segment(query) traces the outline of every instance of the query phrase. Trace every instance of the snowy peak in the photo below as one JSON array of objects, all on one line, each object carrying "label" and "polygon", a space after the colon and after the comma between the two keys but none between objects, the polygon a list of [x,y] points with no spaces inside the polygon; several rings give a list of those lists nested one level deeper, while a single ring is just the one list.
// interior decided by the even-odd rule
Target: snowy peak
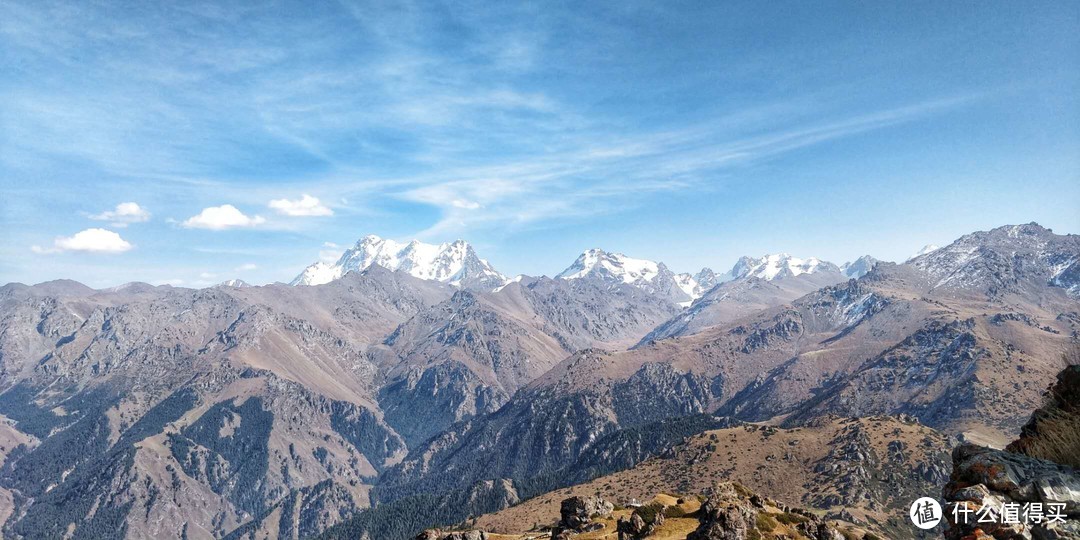
[{"label": "snowy peak", "polygon": [[556,276],[557,279],[576,279],[593,276],[611,282],[619,282],[629,284],[652,283],[660,273],[661,264],[653,261],[628,257],[620,253],[610,253],[597,248],[586,250],[579,256],[572,265]]},{"label": "snowy peak", "polygon": [[217,285],[220,287],[227,287],[242,288],[251,287],[250,284],[241,279],[232,279],[221,282]]},{"label": "snowy peak", "polygon": [[853,261],[845,263],[839,267],[841,271],[848,279],[858,279],[870,272],[879,260],[869,255],[865,255]]},{"label": "snowy peak", "polygon": [[930,253],[941,248],[934,244],[927,244],[916,253],[907,259],[911,261],[919,257]]},{"label": "snowy peak", "polygon": [[699,285],[707,290],[721,282],[722,278],[711,269],[706,267],[693,276],[693,278]]},{"label": "snowy peak", "polygon": [[[682,273],[675,275],[675,280],[680,290],[681,290],[693,299],[699,298],[719,283],[723,281],[722,277],[717,275],[714,271],[706,267],[696,274]],[[683,305],[689,305],[689,302],[684,302]]]},{"label": "snowy peak", "polygon": [[493,289],[505,284],[506,278],[499,273],[486,261],[477,256],[471,245],[461,240],[440,244],[429,244],[414,240],[407,243],[400,243],[373,235],[368,235],[358,241],[353,248],[345,251],[336,263],[317,262],[309,266],[293,280],[292,285],[318,285],[328,283],[351,271],[361,271],[375,265],[394,271],[402,271],[420,279],[436,281],[466,288]]},{"label": "snowy peak", "polygon": [[766,255],[760,258],[741,257],[729,274],[729,279],[755,278],[768,281],[807,274],[812,274],[823,271],[840,272],[839,268],[833,264],[813,257],[805,259],[794,257],[785,253]]},{"label": "snowy peak", "polygon": [[1077,278],[1080,274],[1080,235],[1058,235],[1035,223],[1021,225],[1012,225],[964,235],[949,245],[911,259],[908,264],[925,272],[931,280],[932,288],[980,290],[992,295],[1049,285],[1063,288],[1071,295],[1080,294]]},{"label": "snowy peak", "polygon": [[610,287],[621,285],[630,285],[646,292],[666,299],[684,307],[689,306],[693,300],[700,297],[710,287],[704,287],[697,278],[701,277],[707,280],[715,278],[715,274],[709,269],[704,269],[695,276],[688,273],[675,274],[662,263],[644,259],[632,258],[620,253],[613,253],[594,248],[584,252],[566,269],[555,277],[564,280],[589,279],[598,281]]}]

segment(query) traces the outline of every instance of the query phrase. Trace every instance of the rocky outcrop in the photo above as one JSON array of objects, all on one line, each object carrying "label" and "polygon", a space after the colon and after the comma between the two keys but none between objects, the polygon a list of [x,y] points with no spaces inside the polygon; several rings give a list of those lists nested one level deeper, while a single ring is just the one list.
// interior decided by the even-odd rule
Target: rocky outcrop
[{"label": "rocky outcrop", "polygon": [[[1008,446],[1007,450],[1080,468],[1080,365],[1071,365],[1057,376],[1057,381],[1047,392],[1045,405],[1034,413],[1028,423],[1022,428],[1020,437]],[[1080,361],[1080,353],[1074,350],[1066,360],[1074,362]]]},{"label": "rocky outcrop", "polygon": [[[1080,539],[1080,474],[1071,467],[1010,452],[995,450],[974,445],[960,445],[953,452],[954,470],[950,481],[943,490],[945,518],[949,523],[945,536],[951,540],[974,538],[1027,538],[1050,539],[1063,538]],[[1043,508],[1046,518],[1037,519],[1022,512],[1017,520],[1003,518],[1001,512],[1004,505],[1017,505],[1022,509],[1033,504]],[[996,519],[980,520],[977,513],[984,507],[992,508]],[[1052,514],[1060,516],[1060,520],[1048,517]]]},{"label": "rocky outcrop", "polygon": [[[1077,419],[1080,408],[1080,366],[1073,365],[1062,371],[1048,392],[1046,404],[1034,413],[1019,438],[1002,451],[969,444],[958,446],[953,453],[953,472],[943,491],[948,528],[945,535],[949,540],[991,538],[1080,539],[1080,471],[1073,467],[1080,456],[1080,424]],[[1016,515],[1005,515],[1009,507],[1020,510]],[[985,508],[991,509],[991,516],[980,519]]]},{"label": "rocky outcrop", "polygon": [[613,505],[602,498],[597,496],[587,496],[585,497],[571,497],[562,501],[560,508],[560,520],[556,527],[552,529],[551,536],[552,540],[569,538],[569,534],[587,532],[599,529],[604,526],[594,520],[598,518],[609,516],[613,510]]},{"label": "rocky outcrop", "polygon": [[634,540],[646,538],[665,522],[665,506],[657,502],[635,508],[628,520],[619,519],[616,528],[619,540]]},{"label": "rocky outcrop", "polygon": [[687,536],[687,540],[741,540],[762,538],[765,532],[776,538],[785,537],[786,532],[794,533],[790,537],[803,537],[815,540],[841,540],[845,537],[830,523],[806,511],[790,508],[783,504],[767,500],[753,493],[745,487],[736,483],[725,483],[717,486],[699,511],[699,527]]},{"label": "rocky outcrop", "polygon": [[477,530],[461,531],[454,531],[446,532],[433,529],[428,529],[417,535],[415,540],[486,540],[488,537],[486,532]]}]

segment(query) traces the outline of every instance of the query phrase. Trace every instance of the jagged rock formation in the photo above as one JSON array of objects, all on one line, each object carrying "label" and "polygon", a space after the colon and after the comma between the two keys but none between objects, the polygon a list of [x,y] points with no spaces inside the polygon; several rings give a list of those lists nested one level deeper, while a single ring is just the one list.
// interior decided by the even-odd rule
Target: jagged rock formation
[{"label": "jagged rock formation", "polygon": [[1047,392],[1045,405],[1033,413],[1028,423],[1023,427],[1019,438],[1008,446],[1005,450],[1041,459],[1049,460],[1076,468],[1080,468],[1080,363],[1080,356],[1074,348],[1065,360],[1074,363],[1058,374],[1057,381]]},{"label": "jagged rock formation", "polygon": [[[962,445],[955,449],[953,455],[954,467],[950,482],[944,487],[943,496],[947,502],[944,509],[946,518],[950,523],[945,537],[952,540],[964,538],[1080,538],[1080,473],[1070,467],[1009,452],[999,451],[973,445]],[[1040,504],[1048,517],[1037,521],[1021,513],[1017,523],[1005,523],[1001,513],[1004,504],[1026,505],[1032,503]],[[978,512],[984,506],[990,506],[998,517],[994,521],[980,522]],[[1050,518],[1049,514],[1060,515],[1060,521]]]},{"label": "jagged rock formation", "polygon": [[473,530],[465,531],[453,531],[445,532],[437,530],[426,530],[415,537],[415,540],[487,540],[488,536],[484,531]]},{"label": "jagged rock formation", "polygon": [[573,534],[602,529],[604,525],[594,520],[609,516],[614,508],[612,504],[597,496],[587,496],[583,497],[572,497],[562,500],[560,507],[560,519],[557,525],[552,529],[551,536],[552,540],[561,540],[565,538],[570,538]]},{"label": "jagged rock formation", "polygon": [[[1061,372],[1056,383],[1048,390],[1045,405],[1033,413],[1021,436],[1003,451],[969,444],[958,446],[953,452],[953,468],[949,483],[943,489],[945,515],[948,525],[945,535],[950,540],[995,538],[1080,539],[1080,471],[1074,467],[1080,456],[1076,451],[1080,429],[1076,414],[1080,395],[1080,365],[1071,365]],[[992,519],[980,519],[983,506],[993,510]],[[1005,514],[1006,504],[1019,508],[1014,517]],[[1029,513],[1023,506],[1039,505],[1041,512]]]},{"label": "jagged rock formation", "polygon": [[779,537],[783,532],[778,531],[781,525],[794,531],[798,537],[814,540],[840,540],[845,537],[833,525],[809,512],[764,499],[754,494],[740,484],[724,483],[711,490],[709,498],[703,505],[699,513],[700,526],[687,536],[687,540],[742,540],[762,537],[763,533]]}]

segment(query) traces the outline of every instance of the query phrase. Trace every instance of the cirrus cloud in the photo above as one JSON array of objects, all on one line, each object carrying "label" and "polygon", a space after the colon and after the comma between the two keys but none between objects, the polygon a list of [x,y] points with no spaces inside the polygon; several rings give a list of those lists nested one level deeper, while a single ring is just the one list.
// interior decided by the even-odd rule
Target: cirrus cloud
[{"label": "cirrus cloud", "polygon": [[53,247],[47,248],[34,245],[31,249],[36,253],[44,254],[68,251],[76,251],[106,253],[121,253],[132,249],[133,245],[122,238],[115,232],[99,228],[91,228],[79,232],[69,237],[57,237],[54,241]]},{"label": "cirrus cloud", "polygon": [[318,198],[312,196],[304,193],[301,198],[297,200],[279,199],[270,201],[268,206],[272,209],[276,210],[279,214],[296,217],[303,216],[333,216],[333,210],[321,203]]},{"label": "cirrus cloud", "polygon": [[232,228],[254,227],[265,222],[264,218],[258,215],[249,217],[230,204],[225,204],[220,206],[204,208],[200,213],[184,221],[181,225],[185,228],[194,228],[216,230],[222,230]]}]

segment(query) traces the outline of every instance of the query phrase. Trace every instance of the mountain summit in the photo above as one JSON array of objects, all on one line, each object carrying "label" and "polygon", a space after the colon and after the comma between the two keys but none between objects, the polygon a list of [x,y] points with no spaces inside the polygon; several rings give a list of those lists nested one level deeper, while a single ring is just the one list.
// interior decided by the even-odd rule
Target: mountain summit
[{"label": "mountain summit", "polygon": [[769,281],[780,278],[798,276],[802,274],[810,274],[824,271],[837,272],[841,270],[833,264],[813,257],[805,259],[794,257],[786,253],[764,255],[762,258],[741,257],[729,273],[730,279],[736,279],[752,277]]},{"label": "mountain summit", "polygon": [[628,257],[620,253],[610,253],[598,248],[594,248],[583,252],[572,265],[555,277],[563,279],[576,279],[586,277],[597,277],[603,280],[616,283],[639,284],[646,282],[653,282],[660,273],[661,264],[653,261]]},{"label": "mountain summit", "polygon": [[853,261],[845,263],[839,268],[848,279],[857,279],[869,273],[879,261],[879,260],[869,255],[865,255]]},{"label": "mountain summit", "polygon": [[596,248],[584,252],[566,269],[557,275],[556,279],[568,280],[581,279],[589,279],[598,281],[610,287],[626,284],[641,289],[651,294],[657,294],[685,307],[714,285],[717,277],[711,269],[704,268],[694,276],[688,273],[675,274],[663,263],[649,260],[632,258],[620,253],[613,253]]},{"label": "mountain summit", "polygon": [[373,235],[368,235],[358,241],[354,247],[344,252],[335,264],[318,262],[309,266],[290,283],[294,285],[321,285],[337,279],[351,271],[362,271],[373,264],[394,271],[403,271],[417,278],[445,283],[465,288],[494,289],[506,283],[507,279],[484,260],[479,258],[470,244],[462,240],[437,245],[420,242],[416,240],[406,243],[400,243]]}]

